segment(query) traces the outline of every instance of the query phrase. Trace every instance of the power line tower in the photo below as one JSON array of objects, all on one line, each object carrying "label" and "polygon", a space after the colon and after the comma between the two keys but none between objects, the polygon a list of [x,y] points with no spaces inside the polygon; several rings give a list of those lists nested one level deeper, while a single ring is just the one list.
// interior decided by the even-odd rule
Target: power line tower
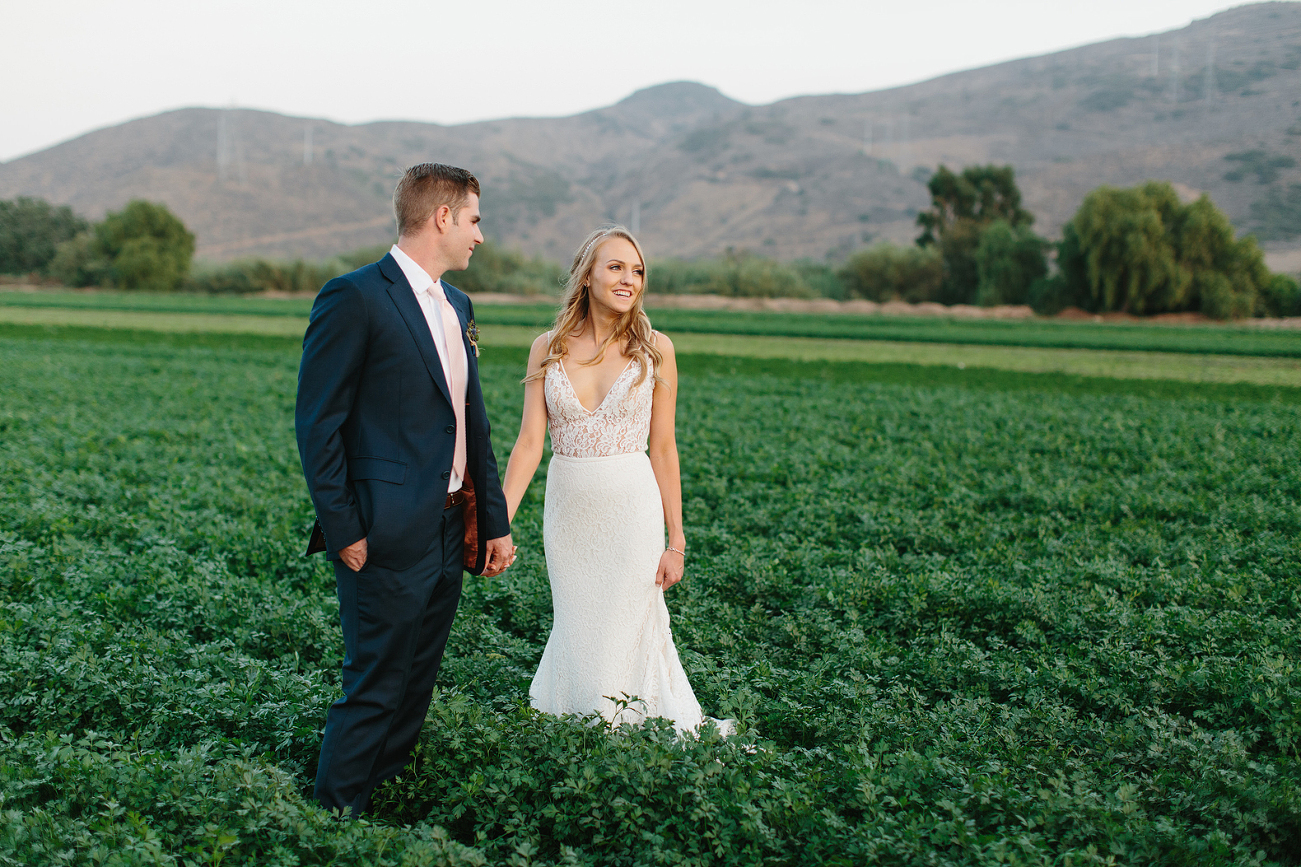
[{"label": "power line tower", "polygon": [[218,178],[223,182],[232,178],[242,183],[246,181],[246,173],[242,149],[234,107],[220,111],[218,118],[217,154]]},{"label": "power line tower", "polygon": [[910,128],[910,116],[906,110],[901,119],[900,126],[900,139],[898,151],[898,163],[901,172],[911,167]]},{"label": "power line tower", "polygon": [[1177,40],[1175,43],[1170,65],[1170,101],[1177,106],[1180,100],[1180,44]]},{"label": "power line tower", "polygon": [[1205,110],[1208,115],[1211,111],[1218,93],[1215,69],[1215,42],[1213,38],[1208,45],[1208,51],[1204,82],[1204,90]]},{"label": "power line tower", "polygon": [[303,156],[303,165],[310,165],[313,160],[313,127],[309,122],[304,129]]}]

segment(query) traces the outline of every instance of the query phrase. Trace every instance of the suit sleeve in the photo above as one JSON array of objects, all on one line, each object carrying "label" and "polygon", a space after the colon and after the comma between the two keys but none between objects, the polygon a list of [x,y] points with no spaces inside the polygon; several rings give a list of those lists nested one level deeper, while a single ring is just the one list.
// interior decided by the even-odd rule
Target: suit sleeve
[{"label": "suit sleeve", "polygon": [[[476,482],[476,497],[483,501],[482,516],[484,520],[480,530],[480,539],[492,539],[504,537],[510,533],[510,525],[507,506],[491,441],[491,433],[486,410],[482,400],[482,387],[477,390],[480,397],[480,406],[476,408],[483,420],[483,446],[485,450],[485,466],[486,470],[481,492]],[[470,318],[474,319],[473,306],[467,296]]]},{"label": "suit sleeve", "polygon": [[366,352],[368,319],[365,302],[356,286],[342,277],[328,282],[315,299],[304,341],[295,412],[296,435],[305,478],[331,554],[365,537],[360,515],[347,482],[347,463],[341,430],[352,409]]}]

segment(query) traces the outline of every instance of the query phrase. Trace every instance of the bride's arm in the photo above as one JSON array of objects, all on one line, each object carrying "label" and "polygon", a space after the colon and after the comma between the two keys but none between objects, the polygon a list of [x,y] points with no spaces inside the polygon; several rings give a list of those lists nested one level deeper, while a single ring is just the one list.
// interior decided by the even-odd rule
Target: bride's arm
[{"label": "bride's arm", "polygon": [[653,395],[651,424],[648,442],[648,453],[662,500],[669,547],[677,550],[665,550],[661,557],[655,583],[666,589],[681,580],[684,570],[686,541],[683,528],[679,457],[675,438],[675,420],[678,377],[674,348],[668,337],[658,332],[656,343],[664,359],[659,374],[665,382],[656,384]]},{"label": "bride's arm", "polygon": [[[520,430],[510,456],[503,484],[503,491],[507,502],[508,518],[512,521],[540,462],[543,451],[547,420],[543,379],[539,378],[526,383],[525,394]],[[526,377],[540,370],[542,359],[546,357],[550,334],[542,334],[534,342],[529,355]]]}]

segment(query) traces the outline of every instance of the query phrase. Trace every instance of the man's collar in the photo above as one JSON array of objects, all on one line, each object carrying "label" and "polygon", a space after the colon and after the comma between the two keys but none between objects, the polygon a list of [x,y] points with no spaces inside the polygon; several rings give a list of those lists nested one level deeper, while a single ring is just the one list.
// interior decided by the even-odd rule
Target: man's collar
[{"label": "man's collar", "polygon": [[429,274],[407,254],[394,244],[389,251],[406,277],[412,288],[418,294],[432,292],[435,282]]}]

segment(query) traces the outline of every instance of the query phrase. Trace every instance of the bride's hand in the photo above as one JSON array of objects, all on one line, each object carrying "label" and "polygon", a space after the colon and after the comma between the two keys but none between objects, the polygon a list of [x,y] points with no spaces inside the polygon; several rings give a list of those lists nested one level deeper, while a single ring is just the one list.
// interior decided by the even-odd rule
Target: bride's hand
[{"label": "bride's hand", "polygon": [[683,579],[685,563],[683,555],[673,550],[665,550],[661,556],[656,576],[656,584],[664,591]]}]

